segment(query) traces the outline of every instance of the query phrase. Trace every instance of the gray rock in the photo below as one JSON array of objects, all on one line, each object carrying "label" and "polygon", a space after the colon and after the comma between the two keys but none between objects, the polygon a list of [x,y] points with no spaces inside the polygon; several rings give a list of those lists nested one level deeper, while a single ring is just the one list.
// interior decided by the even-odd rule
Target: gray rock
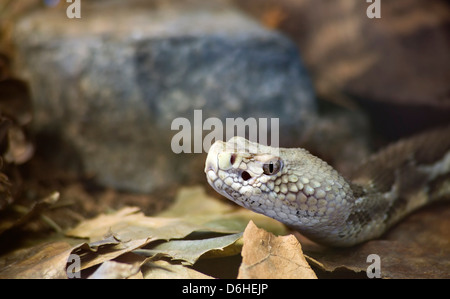
[{"label": "gray rock", "polygon": [[33,96],[35,111],[35,130],[53,134],[70,145],[81,163],[83,174],[93,174],[101,184],[137,192],[146,192],[175,183],[204,179],[202,167],[204,155],[194,154],[174,154],[169,143],[176,132],[170,129],[174,118],[185,117],[193,123],[194,109],[202,109],[202,118],[217,117],[223,121],[228,117],[279,118],[282,132],[299,132],[315,112],[314,96],[310,81],[301,63],[296,46],[284,36],[265,29],[222,1],[154,1],[147,4],[141,1],[123,3],[113,2],[83,3],[81,20],[66,19],[65,10],[42,10],[22,17],[14,29],[14,36],[17,47],[17,72],[29,81]]}]

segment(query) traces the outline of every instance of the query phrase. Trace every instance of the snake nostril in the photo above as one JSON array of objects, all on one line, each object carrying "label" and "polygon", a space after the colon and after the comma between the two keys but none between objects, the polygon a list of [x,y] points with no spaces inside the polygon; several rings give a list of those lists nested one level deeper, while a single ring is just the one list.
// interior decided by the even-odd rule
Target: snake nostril
[{"label": "snake nostril", "polygon": [[251,177],[251,176],[247,171],[243,171],[241,175],[242,179],[245,181],[249,180]]}]

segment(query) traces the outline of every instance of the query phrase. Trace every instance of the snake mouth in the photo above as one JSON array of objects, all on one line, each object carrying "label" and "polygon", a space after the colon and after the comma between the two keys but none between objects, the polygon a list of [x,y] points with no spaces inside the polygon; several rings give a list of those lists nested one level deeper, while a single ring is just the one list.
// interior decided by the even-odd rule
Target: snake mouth
[{"label": "snake mouth", "polygon": [[205,162],[205,166],[204,171],[206,175],[208,183],[218,192],[221,193],[221,190],[215,186],[215,182],[216,182],[218,178],[219,166],[219,156],[225,149],[225,143],[221,141],[216,141],[210,148]]},{"label": "snake mouth", "polygon": [[218,155],[222,152],[224,151],[225,147],[225,143],[224,143],[220,141],[216,141],[210,148],[205,162],[205,167],[204,171],[207,175],[209,178],[208,174],[211,172],[215,174],[217,174],[219,168],[218,161]]}]

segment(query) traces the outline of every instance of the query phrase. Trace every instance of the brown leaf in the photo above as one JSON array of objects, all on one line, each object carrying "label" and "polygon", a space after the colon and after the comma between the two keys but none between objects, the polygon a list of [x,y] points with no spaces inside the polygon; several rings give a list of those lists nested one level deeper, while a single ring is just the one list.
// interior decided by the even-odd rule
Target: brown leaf
[{"label": "brown leaf", "polygon": [[238,278],[248,279],[249,278],[261,279],[282,278],[317,278],[304,257],[300,244],[293,235],[283,236],[277,237],[274,235],[256,227],[251,220],[244,232],[244,243],[242,251],[243,260],[239,271]]},{"label": "brown leaf", "polygon": [[117,242],[107,241],[111,238],[107,238],[107,239],[100,242],[90,243],[92,244],[83,243],[78,245],[72,249],[72,253],[81,257],[81,265],[80,269],[83,270],[110,260],[115,259],[131,252],[137,248],[147,244],[147,240],[143,239],[131,240],[126,242],[116,241]]},{"label": "brown leaf", "polygon": [[81,238],[89,238],[91,241],[90,245],[85,243],[75,248],[73,252],[83,257],[81,269],[85,269],[90,267],[118,257],[123,254],[128,253],[149,243],[156,240],[168,240],[172,238],[183,238],[200,227],[198,225],[186,222],[181,219],[156,217],[147,217],[135,207],[126,207],[116,212],[107,215],[103,214],[93,219],[82,222],[77,226],[66,233],[69,236]]},{"label": "brown leaf", "polygon": [[147,279],[211,279],[214,277],[209,276],[190,268],[186,267],[182,265],[173,264],[163,260],[158,260],[153,263],[151,267],[147,267],[143,272],[144,278]]},{"label": "brown leaf", "polygon": [[124,242],[140,239],[153,238],[160,239],[181,238],[198,228],[198,225],[187,222],[177,218],[147,217],[135,207],[126,207],[118,211],[110,214],[103,214],[93,219],[84,221],[77,226],[66,233],[69,236],[83,238],[89,238],[91,242],[101,240],[107,235],[113,234],[119,239]]},{"label": "brown leaf", "polygon": [[192,265],[201,257],[221,257],[239,254],[242,246],[239,241],[242,237],[242,233],[237,234],[234,234],[203,239],[183,240],[173,240],[152,246],[148,249],[142,249],[138,251],[141,254],[147,254],[151,256],[154,255],[159,254],[167,256],[175,260],[180,260],[183,265]]},{"label": "brown leaf", "polygon": [[[71,251],[72,246],[68,243],[60,241],[48,244],[43,244],[27,249],[20,250],[12,256],[6,256],[4,260],[8,263],[5,267],[1,266],[0,274],[0,278],[16,278],[66,278],[66,264]],[[0,265],[3,264],[0,259]]]},{"label": "brown leaf", "polygon": [[109,260],[104,262],[100,266],[93,274],[89,276],[89,279],[116,279],[127,278],[132,276],[138,273],[140,269],[140,264],[136,262],[132,264],[118,262]]}]

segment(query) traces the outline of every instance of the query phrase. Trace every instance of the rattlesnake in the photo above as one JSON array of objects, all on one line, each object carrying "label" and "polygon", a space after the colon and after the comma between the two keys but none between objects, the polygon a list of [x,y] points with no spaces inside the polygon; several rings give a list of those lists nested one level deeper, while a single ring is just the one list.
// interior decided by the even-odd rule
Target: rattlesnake
[{"label": "rattlesnake", "polygon": [[233,137],[228,142],[216,141],[209,150],[205,165],[205,172],[209,183],[216,191],[238,204],[253,211],[264,214],[288,225],[313,240],[324,245],[340,247],[350,246],[379,237],[393,225],[416,209],[437,200],[450,198],[450,126],[425,133],[399,141],[370,157],[357,168],[351,177],[345,178],[324,161],[301,148],[276,148],[251,142],[241,137]]}]

